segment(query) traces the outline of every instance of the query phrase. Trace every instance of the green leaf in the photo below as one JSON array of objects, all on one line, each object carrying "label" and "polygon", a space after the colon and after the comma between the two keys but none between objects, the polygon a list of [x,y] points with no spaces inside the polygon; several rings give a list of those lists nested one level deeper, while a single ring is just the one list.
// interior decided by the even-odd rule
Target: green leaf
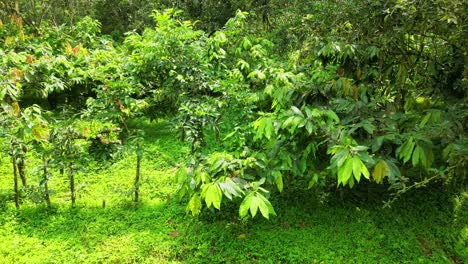
[{"label": "green leaf", "polygon": [[343,166],[339,167],[338,172],[338,180],[339,184],[341,182],[343,185],[347,185],[346,184],[351,176],[351,175],[353,171],[353,160],[352,158],[348,158],[344,164]]},{"label": "green leaf", "polygon": [[240,187],[230,178],[226,178],[224,182],[219,182],[218,185],[222,191],[225,196],[229,199],[232,200],[233,197],[239,197],[244,193]]},{"label": "green leaf", "polygon": [[384,136],[380,136],[378,137],[373,141],[372,148],[372,152],[374,153],[378,151],[382,145],[385,138]]},{"label": "green leaf", "polygon": [[314,174],[309,182],[308,187],[308,189],[312,188],[315,184],[316,183],[318,182],[319,175],[316,173],[314,173]]},{"label": "green leaf", "polygon": [[212,204],[216,209],[220,209],[221,202],[222,198],[222,192],[217,183],[210,183],[206,189],[205,196],[205,201],[208,208],[210,208]]},{"label": "green leaf", "polygon": [[421,150],[423,153],[423,150],[418,146],[416,146],[412,155],[412,161],[413,167],[415,167],[419,164],[420,160],[420,154]]},{"label": "green leaf", "polygon": [[254,192],[251,192],[244,198],[240,206],[239,211],[239,216],[242,218],[246,217],[248,213],[248,211],[250,207],[251,202],[253,198]]},{"label": "green leaf", "polygon": [[370,174],[367,168],[364,163],[362,163],[361,170],[362,175],[367,179],[371,178],[370,177]]},{"label": "green leaf", "polygon": [[264,136],[268,139],[271,139],[271,136],[274,132],[274,128],[273,123],[271,118],[266,116],[259,118],[254,124],[254,129],[258,130],[254,139],[255,140]]},{"label": "green leaf", "polygon": [[254,218],[258,210],[259,204],[258,198],[257,195],[256,197],[257,193],[255,193],[250,201],[250,207],[249,205],[250,213],[252,216]]},{"label": "green leaf", "polygon": [[374,169],[372,175],[375,181],[380,184],[381,183],[383,182],[384,177],[390,176],[390,170],[388,165],[386,161],[384,160],[380,160],[374,167]]},{"label": "green leaf", "polygon": [[455,148],[456,145],[452,143],[453,144],[449,144],[448,146],[444,148],[443,153],[443,158],[446,159],[448,158],[451,153],[452,153]]},{"label": "green leaf", "polygon": [[399,157],[401,160],[402,158],[404,163],[405,163],[410,160],[410,159],[412,155],[415,144],[415,143],[412,137],[410,137],[405,143],[404,145],[400,146],[397,152],[399,152]]},{"label": "green leaf", "polygon": [[265,131],[265,136],[268,140],[270,139],[272,134],[274,131],[274,129],[272,121],[270,118],[266,118],[264,122],[266,123],[264,131]]},{"label": "green leaf", "polygon": [[426,115],[420,123],[420,128],[424,128],[427,123],[431,117],[431,112],[427,113]]},{"label": "green leaf", "polygon": [[373,124],[367,122],[362,125],[362,126],[365,131],[369,134],[372,135],[374,131],[375,128]]},{"label": "green leaf", "polygon": [[198,194],[194,194],[196,195],[193,195],[189,202],[187,206],[187,214],[190,210],[192,214],[194,216],[195,216],[199,214],[201,210],[202,205],[200,196]]},{"label": "green leaf", "polygon": [[360,181],[361,173],[362,162],[357,155],[352,158],[352,162],[354,178],[359,182]]},{"label": "green leaf", "polygon": [[265,202],[265,201],[259,198],[257,198],[257,200],[261,214],[262,214],[262,216],[268,219],[269,219],[269,212],[268,207]]},{"label": "green leaf", "polygon": [[286,128],[290,126],[293,121],[295,117],[293,116],[288,117],[286,120],[285,120],[281,126],[281,128]]},{"label": "green leaf", "polygon": [[353,176],[352,178],[351,176],[348,182],[349,187],[352,188],[353,188],[354,184],[355,184]]},{"label": "green leaf", "polygon": [[387,161],[387,163],[389,170],[389,175],[388,179],[390,183],[394,183],[398,177],[402,176],[401,175],[400,171],[397,165],[394,163],[390,161]]},{"label": "green leaf", "polygon": [[313,130],[313,126],[312,122],[308,121],[307,121],[306,125],[306,129],[310,136],[311,133],[312,135]]},{"label": "green leaf", "polygon": [[188,174],[187,172],[187,168],[186,167],[182,167],[178,169],[175,176],[177,184],[183,184],[187,178]]},{"label": "green leaf", "polygon": [[344,149],[340,151],[335,155],[336,159],[336,163],[337,167],[341,167],[345,161],[349,158],[349,151]]},{"label": "green leaf", "polygon": [[301,110],[296,107],[297,106],[292,106],[291,109],[294,113],[301,116],[301,117],[305,117],[304,116]]},{"label": "green leaf", "polygon": [[276,174],[275,181],[276,185],[279,191],[282,192],[283,188],[283,180],[282,173],[279,171],[278,170]]},{"label": "green leaf", "polygon": [[[266,208],[262,208],[262,206],[260,206],[260,209],[262,214],[265,218],[269,219],[269,215],[276,215],[276,212],[275,212],[273,207],[268,199],[265,198],[262,194],[258,193],[257,192],[257,196],[261,202],[265,205],[266,205]],[[265,210],[266,209],[268,210]]]},{"label": "green leaf", "polygon": [[422,147],[419,145],[417,145],[414,151],[413,156],[412,163],[415,168],[418,164],[420,164],[425,168],[427,168],[429,164],[428,161],[426,154],[426,150]]}]

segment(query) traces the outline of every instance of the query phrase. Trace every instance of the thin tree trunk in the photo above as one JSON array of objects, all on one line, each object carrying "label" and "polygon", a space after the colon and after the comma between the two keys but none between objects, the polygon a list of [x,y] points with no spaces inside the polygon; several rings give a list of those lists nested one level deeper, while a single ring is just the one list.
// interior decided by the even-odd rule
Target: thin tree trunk
[{"label": "thin tree trunk", "polygon": [[14,179],[14,186],[15,198],[14,196],[15,204],[16,208],[19,209],[20,205],[19,200],[19,196],[18,179],[18,175],[16,161],[16,157],[17,156],[13,155],[12,160],[13,169]]},{"label": "thin tree trunk", "polygon": [[135,178],[134,186],[135,190],[134,195],[134,202],[137,203],[138,203],[139,199],[139,185],[140,175],[140,171],[141,155],[137,155],[136,173]]},{"label": "thin tree trunk", "polygon": [[50,198],[48,184],[48,175],[47,168],[48,164],[46,159],[44,155],[42,159],[43,163],[43,174],[45,197],[44,197],[48,208],[50,208],[51,207],[51,203]]},{"label": "thin tree trunk", "polygon": [[27,187],[27,180],[25,174],[25,158],[23,157],[21,157],[19,163],[17,165],[19,175],[23,186],[26,187]]},{"label": "thin tree trunk", "polygon": [[70,185],[71,199],[72,207],[75,207],[76,196],[75,191],[74,171],[73,170],[73,163],[70,163],[69,166],[69,171]]}]

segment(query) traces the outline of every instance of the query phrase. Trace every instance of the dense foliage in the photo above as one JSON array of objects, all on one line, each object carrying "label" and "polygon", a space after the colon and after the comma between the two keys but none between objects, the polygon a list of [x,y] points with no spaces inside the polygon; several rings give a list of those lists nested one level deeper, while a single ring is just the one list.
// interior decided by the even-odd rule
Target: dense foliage
[{"label": "dense foliage", "polygon": [[[462,221],[468,171],[468,67],[467,26],[468,2],[460,0],[398,0],[390,1],[350,0],[291,1],[277,0],[208,1],[76,0],[17,0],[0,2],[0,157],[1,183],[8,182],[8,186],[0,186],[0,210],[8,200],[18,209],[23,205],[44,203],[51,213],[56,199],[69,201],[74,209],[85,190],[98,198],[99,207],[106,208],[106,192],[118,191],[136,207],[144,196],[170,200],[172,196],[184,204],[186,214],[200,217],[190,221],[200,221],[217,213],[219,217],[235,217],[235,230],[222,227],[239,238],[233,242],[237,247],[247,236],[237,224],[260,215],[289,230],[289,224],[281,217],[291,205],[308,204],[302,210],[311,210],[308,195],[314,192],[321,204],[329,197],[334,202],[339,201],[356,212],[350,214],[363,237],[380,236],[369,215],[378,214],[376,205],[392,206],[397,199],[414,199],[421,205],[417,212],[426,213],[442,224],[449,222],[448,234],[441,235],[448,245],[428,245],[424,239],[416,238],[426,255],[435,248],[443,248],[444,252],[434,256],[434,261],[447,260],[446,255],[456,262],[466,256],[466,220]],[[277,253],[272,262],[297,262],[320,259],[334,261],[338,258],[312,255],[296,258]],[[438,197],[444,202],[454,196],[453,212],[441,205],[444,217],[453,213],[453,221],[433,215]],[[98,176],[115,164],[124,164],[117,175]],[[196,236],[213,256],[215,243]],[[231,261],[258,261],[258,256],[245,255]],[[158,204],[158,219],[173,216]],[[395,242],[388,248],[414,253]],[[192,243],[186,243],[180,254],[190,254]],[[9,225],[15,221],[0,213],[0,219]],[[382,224],[398,231],[400,222]],[[431,232],[431,228],[417,227],[417,233]],[[303,220],[293,219],[301,229],[306,228]],[[366,261],[344,253],[339,260],[350,256],[358,262]],[[174,221],[165,219],[167,225],[176,230]],[[124,190],[120,190],[121,178],[127,178]],[[145,211],[142,219],[153,217],[151,211]],[[197,234],[198,225],[185,231]],[[168,236],[179,237],[179,231],[170,231]],[[341,219],[334,219],[336,225],[347,224]],[[381,238],[369,247],[383,245]],[[400,216],[382,210],[391,218]],[[162,133],[161,141],[155,139],[156,133]],[[156,173],[145,181],[144,174]],[[175,178],[173,183],[166,182],[169,176]],[[154,172],[149,163],[161,170]],[[154,130],[162,122],[166,127]],[[32,228],[25,222],[21,228]],[[383,261],[396,262],[394,257]],[[311,218],[301,211],[301,217]],[[150,191],[140,187],[146,184]]]},{"label": "dense foliage", "polygon": [[[187,201],[187,211],[197,216],[204,207],[221,209],[222,205],[231,201],[239,205],[240,218],[260,214],[266,218],[276,214],[270,199],[280,192],[300,186],[325,190],[363,185],[383,184],[396,197],[409,190],[433,183],[446,190],[465,189],[468,162],[467,117],[468,74],[467,25],[467,3],[463,1],[263,1],[256,2],[242,1],[174,1],[172,9],[159,10],[154,8],[171,6],[169,2],[125,1],[79,1],[70,1],[20,1],[2,2],[0,6],[0,88],[2,135],[2,146],[11,157],[15,186],[15,204],[20,207],[19,178],[27,186],[24,168],[28,149],[34,149],[44,159],[44,179],[40,187],[49,204],[47,163],[62,173],[67,170],[73,206],[75,202],[74,171],[87,163],[79,154],[86,151],[114,152],[112,145],[133,144],[140,164],[143,149],[138,130],[127,125],[138,117],[171,118],[181,138],[190,143],[192,156],[177,170],[178,197]],[[80,118],[99,123],[92,128],[79,126]],[[135,180],[135,201],[138,201],[139,171]],[[201,20],[196,22],[184,21],[185,17]],[[251,13],[234,10],[245,8]]]}]

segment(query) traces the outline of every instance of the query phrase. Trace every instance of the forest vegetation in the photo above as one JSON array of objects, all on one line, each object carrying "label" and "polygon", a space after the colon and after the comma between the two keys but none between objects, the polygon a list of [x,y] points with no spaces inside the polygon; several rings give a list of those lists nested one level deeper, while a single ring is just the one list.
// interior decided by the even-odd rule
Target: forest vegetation
[{"label": "forest vegetation", "polygon": [[225,0],[155,0],[0,0],[0,237],[0,263],[403,263],[465,263],[468,259],[468,206],[467,202],[468,132],[468,2],[461,0]]}]

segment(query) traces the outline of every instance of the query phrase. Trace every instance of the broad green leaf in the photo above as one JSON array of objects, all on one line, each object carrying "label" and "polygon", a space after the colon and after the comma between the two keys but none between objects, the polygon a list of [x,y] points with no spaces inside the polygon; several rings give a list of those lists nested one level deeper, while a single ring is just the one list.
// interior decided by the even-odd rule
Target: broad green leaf
[{"label": "broad green leaf", "polygon": [[348,150],[341,150],[335,155],[336,157],[336,165],[340,168],[349,157],[349,153]]},{"label": "broad green leaf", "polygon": [[380,160],[374,167],[373,173],[372,175],[375,181],[380,184],[381,183],[383,182],[384,177],[390,176],[390,170],[388,165],[386,161],[384,160]]},{"label": "broad green leaf", "polygon": [[427,113],[426,115],[420,123],[420,128],[424,128],[424,127],[427,123],[431,117],[431,112]]},{"label": "broad green leaf", "polygon": [[415,168],[418,164],[420,164],[425,168],[427,168],[429,164],[428,161],[426,154],[426,150],[422,147],[419,145],[417,145],[414,151],[412,159],[412,163]]},{"label": "broad green leaf", "polygon": [[177,184],[183,184],[187,178],[188,174],[187,172],[187,168],[186,167],[182,167],[178,169],[175,176]]},{"label": "broad green leaf", "polygon": [[211,172],[216,172],[222,168],[225,161],[224,157],[218,156],[212,161],[214,161],[211,166],[210,169]]},{"label": "broad green leaf", "polygon": [[[262,214],[262,216],[268,219],[269,219],[269,212],[268,207],[265,203],[265,201],[259,198],[257,198],[257,200],[261,214]],[[259,195],[258,193],[257,195]]]},{"label": "broad green leaf", "polygon": [[352,158],[352,162],[354,178],[359,182],[360,181],[361,173],[362,162],[357,155]]},{"label": "broad green leaf", "polygon": [[222,191],[225,196],[229,199],[232,200],[233,197],[239,197],[244,193],[242,189],[230,178],[226,178],[224,182],[219,182],[218,185]]},{"label": "broad green leaf", "polygon": [[412,163],[415,168],[419,163],[420,161],[420,155],[421,149],[423,153],[423,150],[418,146],[416,146],[412,155]]},{"label": "broad green leaf", "polygon": [[289,117],[285,120],[281,126],[281,128],[286,128],[290,126],[294,119],[294,116],[291,116]]},{"label": "broad green leaf", "polygon": [[396,179],[400,177],[401,175],[400,171],[397,165],[394,163],[390,161],[387,161],[387,163],[389,170],[389,175],[388,179],[390,183],[394,183],[396,180]]},{"label": "broad green leaf", "polygon": [[257,197],[258,197],[260,201],[262,201],[265,206],[266,204],[266,209],[268,210],[264,210],[265,208],[260,207],[261,212],[264,217],[268,219],[269,219],[269,215],[276,215],[276,212],[275,212],[273,207],[268,199],[265,198],[262,194],[258,193],[257,192]]},{"label": "broad green leaf", "polygon": [[307,168],[307,155],[303,155],[300,160],[300,168],[299,168],[301,173],[305,173],[305,172]]},{"label": "broad green leaf", "polygon": [[252,79],[256,78],[260,80],[264,80],[266,77],[266,75],[261,71],[257,69],[248,74],[247,78]]},{"label": "broad green leaf", "polygon": [[451,143],[453,144],[450,144],[446,147],[444,148],[443,153],[443,158],[446,159],[448,158],[451,153],[452,153],[455,148],[455,144]]},{"label": "broad green leaf", "polygon": [[296,107],[297,106],[292,106],[291,109],[294,113],[301,116],[301,117],[305,117],[304,116],[301,110]]},{"label": "broad green leaf", "polygon": [[351,176],[348,182],[349,187],[352,188],[353,188],[355,181],[354,183],[354,178],[352,177]]},{"label": "broad green leaf", "polygon": [[344,166],[339,167],[338,172],[338,181],[344,184],[342,185],[345,185],[348,181],[353,171],[353,160],[352,158],[348,158],[344,164],[342,165]]},{"label": "broad green leaf", "polygon": [[410,160],[415,144],[415,143],[412,137],[410,137],[408,141],[402,146],[399,154],[400,159],[403,159],[404,164],[405,163]]},{"label": "broad green leaf", "polygon": [[222,197],[222,192],[217,183],[210,183],[206,189],[205,196],[205,202],[208,208],[212,205],[217,209],[221,209],[220,208]]},{"label": "broad green leaf", "polygon": [[278,170],[276,174],[275,181],[276,185],[280,193],[281,191],[282,193],[283,187],[283,180],[282,173],[279,171]]},{"label": "broad green leaf", "polygon": [[319,175],[316,173],[314,173],[314,174],[309,182],[308,187],[308,189],[312,188],[315,184],[316,183],[318,182]]},{"label": "broad green leaf", "polygon": [[378,151],[382,145],[385,138],[384,136],[380,136],[374,139],[376,140],[373,141],[372,148],[372,152],[374,153]]},{"label": "broad green leaf", "polygon": [[306,127],[305,125],[307,132],[310,134],[308,135],[312,134],[313,130],[313,126],[312,122],[308,121],[307,120]]},{"label": "broad green leaf", "polygon": [[194,194],[196,195],[193,195],[189,202],[187,206],[187,214],[190,210],[192,214],[194,216],[195,216],[199,214],[201,210],[202,205],[200,196],[198,194]]},{"label": "broad green leaf", "polygon": [[250,202],[250,207],[249,205],[250,213],[254,219],[258,210],[259,204],[259,200],[257,196],[257,193],[255,193],[252,198]]},{"label": "broad green leaf", "polygon": [[362,126],[365,131],[371,135],[373,134],[375,128],[373,124],[367,122],[362,125]]},{"label": "broad green leaf", "polygon": [[371,178],[370,177],[370,174],[367,168],[364,163],[360,163],[362,164],[361,168],[361,172],[363,176],[367,179]]},{"label": "broad green leaf", "polygon": [[239,211],[239,216],[242,218],[246,217],[248,213],[250,206],[252,200],[254,195],[254,192],[251,192],[244,198],[240,206]]}]

